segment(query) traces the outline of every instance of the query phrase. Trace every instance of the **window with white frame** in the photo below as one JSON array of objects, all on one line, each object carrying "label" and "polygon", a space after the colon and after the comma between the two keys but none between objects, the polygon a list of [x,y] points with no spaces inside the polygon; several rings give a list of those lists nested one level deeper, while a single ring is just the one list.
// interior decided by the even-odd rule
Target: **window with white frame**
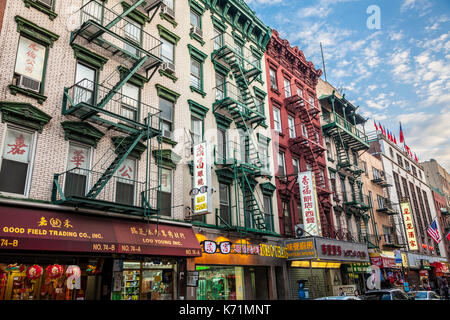
[{"label": "window with white frame", "polygon": [[220,203],[219,214],[221,218],[220,224],[226,223],[231,226],[231,216],[230,195],[230,186],[227,184],[219,183],[219,197]]},{"label": "window with white frame", "polygon": [[217,29],[215,27],[213,30],[214,39],[213,37],[213,46],[214,50],[217,50],[223,47],[223,33]]},{"label": "window with white frame", "polygon": [[163,38],[160,38],[161,42],[161,58],[163,62],[167,62],[173,64],[174,64],[174,53],[175,47],[174,43],[171,42]]},{"label": "window with white frame", "polygon": [[218,148],[217,153],[219,163],[224,163],[226,159],[227,155],[227,147],[226,134],[226,130],[221,128],[218,128],[217,131]]},{"label": "window with white frame", "polygon": [[301,88],[297,87],[297,94],[298,96],[303,98],[303,90]]},{"label": "window with white frame", "polygon": [[281,122],[281,118],[280,109],[274,106],[273,108],[274,124],[274,130],[280,133],[282,132]]},{"label": "window with white frame", "polygon": [[269,72],[270,78],[271,88],[276,89],[278,89],[277,83],[276,70],[275,70],[271,68],[270,68]]},{"label": "window with white frame", "polygon": [[44,76],[44,70],[47,47],[40,44],[20,35],[14,72],[14,84],[20,87],[37,92],[41,92],[42,83]]},{"label": "window with white frame", "polygon": [[64,178],[64,193],[65,197],[76,196],[82,197],[86,195],[89,181],[89,175],[91,152],[91,148],[74,142],[69,142],[69,149],[67,161],[67,167],[66,174]]},{"label": "window with white frame", "polygon": [[160,97],[159,100],[159,110],[161,111],[160,115],[162,124],[162,128],[163,136],[167,138],[172,138],[173,127],[174,109],[174,103],[165,99]]},{"label": "window with white frame", "polygon": [[135,47],[141,45],[142,30],[141,29],[142,27],[138,24],[132,22],[132,21],[128,20],[125,22],[124,31],[124,35],[125,39],[129,40],[131,43],[135,45],[135,46],[125,43],[125,50],[135,55],[138,55],[138,49]]},{"label": "window with white frame", "polygon": [[299,164],[299,160],[295,158],[292,159],[293,165],[293,170],[296,175],[299,172],[300,168]]},{"label": "window with white frame", "polygon": [[173,10],[174,10],[174,0],[162,0],[162,1],[164,4],[166,6]]},{"label": "window with white frame", "polygon": [[201,63],[197,60],[191,57],[190,77],[190,85],[195,88],[201,90]]},{"label": "window with white frame", "polygon": [[34,139],[34,134],[28,131],[7,127],[4,141],[0,172],[0,191],[5,192],[24,195],[27,193],[27,185],[29,185],[31,171],[31,167]]},{"label": "window with white frame", "polygon": [[193,145],[194,145],[202,141],[203,131],[203,121],[197,117],[191,116],[191,136]]},{"label": "window with white frame", "polygon": [[73,100],[75,105],[82,102],[92,105],[94,105],[95,89],[96,85],[95,83],[97,75],[97,70],[82,63],[77,62],[76,68],[75,79],[74,93]]},{"label": "window with white frame", "polygon": [[225,97],[225,77],[221,74],[217,72],[215,74],[215,82],[216,88],[215,86],[216,92],[216,100],[223,100]]},{"label": "window with white frame", "polygon": [[[122,204],[130,205],[132,206],[136,204],[136,200],[135,196],[136,194],[135,190],[136,186],[136,160],[131,158],[126,158],[122,163],[115,173],[116,179],[116,202]],[[146,200],[149,201],[149,199]]]},{"label": "window with white frame", "polygon": [[303,123],[301,124],[302,134],[302,135],[307,138],[308,138],[308,133],[306,125]]},{"label": "window with white frame", "polygon": [[190,23],[191,27],[197,27],[197,28],[201,29],[201,16],[194,11],[192,9],[190,12]]},{"label": "window with white frame", "polygon": [[290,87],[291,85],[290,80],[286,79],[285,77],[284,80],[284,87],[285,97],[287,98],[291,96],[291,87]]},{"label": "window with white frame", "polygon": [[173,183],[172,176],[172,170],[164,168],[160,168],[161,172],[161,188],[158,195],[158,207],[160,210],[160,215],[167,216],[171,217],[172,213],[172,181]]},{"label": "window with white frame", "polygon": [[265,219],[266,226],[266,230],[271,231],[273,231],[272,212],[272,200],[270,196],[264,195],[263,198],[263,204]]},{"label": "window with white frame", "polygon": [[295,129],[295,125],[294,118],[290,116],[288,116],[288,120],[289,134],[290,138],[295,138],[296,136]]},{"label": "window with white frame", "polygon": [[122,88],[121,114],[124,117],[134,121],[138,120],[139,101],[140,95],[140,87],[129,83],[125,83]]},{"label": "window with white frame", "polygon": [[283,152],[279,152],[278,155],[278,175],[280,176],[284,176],[286,175],[285,164],[285,156]]},{"label": "window with white frame", "polygon": [[308,98],[309,100],[309,106],[310,108],[314,108],[315,104],[315,98],[310,94]]}]

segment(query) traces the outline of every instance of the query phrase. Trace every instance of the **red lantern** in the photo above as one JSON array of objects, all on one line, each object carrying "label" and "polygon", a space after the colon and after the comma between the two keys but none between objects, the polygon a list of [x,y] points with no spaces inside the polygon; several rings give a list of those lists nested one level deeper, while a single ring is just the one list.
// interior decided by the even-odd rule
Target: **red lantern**
[{"label": "red lantern", "polygon": [[26,275],[28,279],[34,280],[37,279],[42,276],[43,272],[43,268],[41,266],[37,265],[33,265],[29,267],[28,267],[26,271]]},{"label": "red lantern", "polygon": [[56,279],[62,276],[64,271],[64,270],[63,266],[56,264],[52,265],[49,265],[46,269],[47,275],[52,279]]}]

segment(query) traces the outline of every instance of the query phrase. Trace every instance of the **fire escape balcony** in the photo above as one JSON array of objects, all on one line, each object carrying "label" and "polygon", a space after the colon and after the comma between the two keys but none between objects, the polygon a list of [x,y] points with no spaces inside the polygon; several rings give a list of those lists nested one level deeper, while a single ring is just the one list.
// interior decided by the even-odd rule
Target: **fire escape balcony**
[{"label": "fire escape balcony", "polygon": [[129,179],[131,173],[126,168],[118,173],[109,180],[95,199],[88,197],[88,192],[93,185],[101,178],[104,173],[80,168],[74,168],[65,172],[54,175],[52,194],[52,202],[56,204],[74,206],[81,206],[85,208],[142,216],[145,214],[155,214],[158,212],[157,207],[158,187],[149,188],[149,185],[142,181]]},{"label": "fire escape balcony", "polygon": [[[74,30],[71,35],[70,44],[76,43],[87,48],[119,59],[125,64],[129,63],[133,64],[140,61],[140,63],[137,69],[144,72],[148,75],[149,70],[153,69],[152,75],[162,62],[161,58],[161,46],[162,42],[145,31],[131,19],[127,17],[127,14],[144,3],[143,1],[136,1],[127,9],[121,15],[110,9],[106,8],[104,4],[95,0],[91,0],[84,5],[70,17],[71,27]],[[156,4],[158,5],[157,1],[150,1],[149,8]]]},{"label": "fire escape balcony", "polygon": [[362,211],[365,211],[371,208],[370,200],[368,196],[363,194],[349,192],[346,196],[344,200],[344,204],[347,206],[352,207],[356,209],[358,209]]},{"label": "fire escape balcony", "polygon": [[160,135],[159,120],[159,110],[146,104],[120,93],[115,93],[113,98],[106,101],[105,98],[111,93],[111,88],[99,84],[85,79],[84,79],[64,90],[62,114],[75,116],[83,120],[88,120],[104,127],[126,133],[133,133],[138,130],[150,129],[150,138]]},{"label": "fire escape balcony", "polygon": [[393,207],[392,203],[389,199],[385,198],[382,198],[381,204],[379,200],[378,203],[379,208],[375,211],[383,213],[387,215],[394,215],[400,213],[393,209]]},{"label": "fire escape balcony", "polygon": [[309,118],[311,120],[318,120],[319,118],[320,109],[313,104],[312,104],[307,101],[302,97],[297,94],[291,96],[284,99],[284,104],[287,110],[291,111],[295,114],[300,114],[301,118],[305,120]]},{"label": "fire escape balcony", "polygon": [[[326,148],[321,145],[314,139],[312,139],[302,133],[301,132],[298,136],[296,132],[296,136],[288,140],[289,147],[292,153],[301,154],[308,158],[313,157],[320,157],[326,149]],[[311,153],[312,150],[312,155]]]},{"label": "fire escape balcony", "polygon": [[335,137],[338,137],[346,146],[350,147],[353,151],[366,150],[369,148],[369,141],[367,135],[360,130],[354,125],[335,112],[323,112],[321,117],[322,127],[325,134]]}]

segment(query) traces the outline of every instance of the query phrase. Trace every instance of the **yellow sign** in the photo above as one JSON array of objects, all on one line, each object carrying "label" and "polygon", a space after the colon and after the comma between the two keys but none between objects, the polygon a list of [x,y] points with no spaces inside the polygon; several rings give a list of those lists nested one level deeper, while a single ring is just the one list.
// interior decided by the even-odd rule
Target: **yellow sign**
[{"label": "yellow sign", "polygon": [[405,230],[408,242],[409,249],[412,250],[418,250],[418,245],[414,226],[414,222],[413,219],[409,202],[401,202],[400,205],[403,217]]}]

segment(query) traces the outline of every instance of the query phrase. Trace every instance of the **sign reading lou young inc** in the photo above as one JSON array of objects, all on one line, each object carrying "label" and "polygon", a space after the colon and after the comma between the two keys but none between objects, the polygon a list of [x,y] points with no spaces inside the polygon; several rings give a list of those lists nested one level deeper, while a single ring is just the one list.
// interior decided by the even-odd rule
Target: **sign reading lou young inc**
[{"label": "sign reading lou young inc", "polygon": [[299,172],[298,177],[298,182],[300,190],[300,195],[302,207],[303,219],[305,229],[308,234],[314,236],[320,236],[320,223],[317,198],[316,193],[314,180],[314,176],[311,171],[306,171],[304,172]]},{"label": "sign reading lou young inc", "polygon": [[212,213],[212,200],[211,177],[211,171],[210,150],[209,143],[205,141],[194,145],[193,149],[194,161],[193,159],[194,171],[194,189],[191,191],[194,199],[194,206],[193,215]]},{"label": "sign reading lou young inc", "polygon": [[408,201],[404,201],[400,202],[401,211],[403,216],[404,221],[404,225],[407,238],[408,244],[410,250],[418,250],[418,245],[416,237],[415,229],[411,211],[410,205]]}]

